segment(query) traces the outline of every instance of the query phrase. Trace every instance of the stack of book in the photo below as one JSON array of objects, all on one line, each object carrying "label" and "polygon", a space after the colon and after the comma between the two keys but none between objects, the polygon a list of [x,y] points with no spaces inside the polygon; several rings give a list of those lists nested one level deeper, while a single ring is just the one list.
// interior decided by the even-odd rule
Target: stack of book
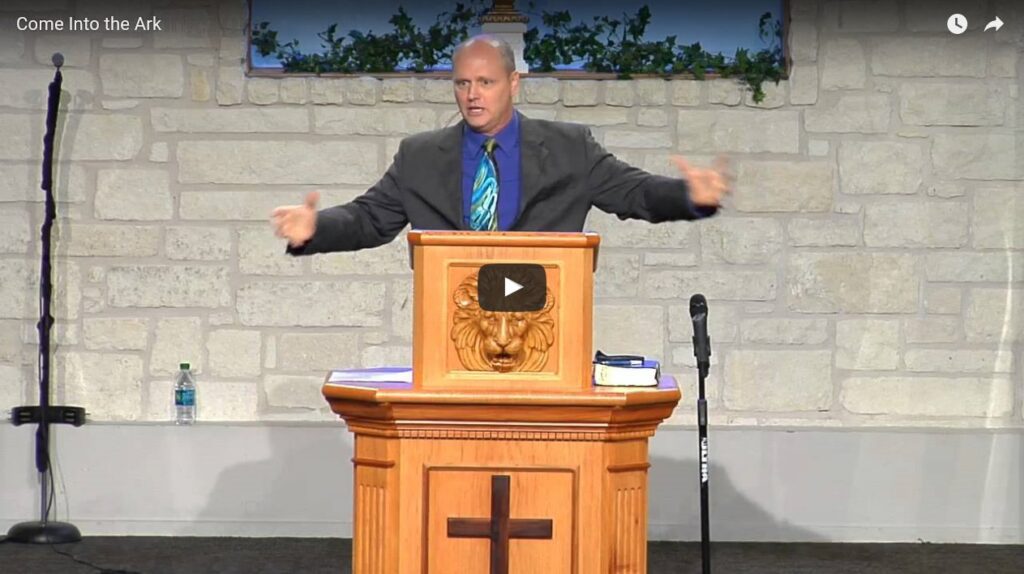
[{"label": "stack of book", "polygon": [[658,361],[635,355],[606,355],[598,350],[593,361],[594,368],[593,379],[595,386],[658,386],[660,379],[660,365]]}]

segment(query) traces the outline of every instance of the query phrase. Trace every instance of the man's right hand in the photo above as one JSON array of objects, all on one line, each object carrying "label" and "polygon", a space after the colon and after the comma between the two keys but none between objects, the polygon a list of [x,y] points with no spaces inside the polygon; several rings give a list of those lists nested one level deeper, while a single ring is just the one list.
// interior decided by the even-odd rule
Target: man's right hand
[{"label": "man's right hand", "polygon": [[303,205],[284,206],[274,209],[271,220],[277,236],[286,239],[291,247],[301,247],[312,237],[316,229],[317,207],[321,194],[317,191],[311,191],[306,197]]}]

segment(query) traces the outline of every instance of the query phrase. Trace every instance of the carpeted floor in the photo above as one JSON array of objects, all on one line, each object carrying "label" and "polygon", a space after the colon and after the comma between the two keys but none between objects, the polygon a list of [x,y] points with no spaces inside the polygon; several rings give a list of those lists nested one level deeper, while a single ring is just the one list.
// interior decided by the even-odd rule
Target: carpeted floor
[{"label": "carpeted floor", "polygon": [[[270,573],[335,574],[351,572],[351,541],[346,539],[133,537],[90,537],[75,545],[47,546],[0,543],[0,572],[7,574],[85,574],[90,573],[189,574]],[[798,574],[813,573],[846,574],[860,573],[883,574],[940,573],[945,574],[1021,574],[1024,570],[1024,546],[903,544],[745,543],[716,543],[712,552],[712,570],[719,574]],[[649,574],[684,574],[700,572],[700,551],[697,543],[654,542],[649,545]]]}]

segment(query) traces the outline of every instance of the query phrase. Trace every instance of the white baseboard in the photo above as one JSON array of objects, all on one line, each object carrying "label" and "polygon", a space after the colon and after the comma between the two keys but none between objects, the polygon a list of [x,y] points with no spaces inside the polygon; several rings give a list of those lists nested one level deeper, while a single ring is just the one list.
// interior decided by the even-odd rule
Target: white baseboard
[{"label": "white baseboard", "polygon": [[[711,432],[711,538],[723,541],[912,542],[1024,543],[1024,432],[1009,430],[794,429],[728,428]],[[86,535],[351,537],[352,437],[340,423],[321,425],[197,425],[189,428],[152,424],[92,424],[77,429],[54,427],[58,472],[57,519],[73,521]],[[695,432],[691,429],[665,428],[651,440],[649,535],[650,540],[695,540],[699,538],[699,505]],[[0,534],[16,522],[38,519],[38,491],[32,455],[33,428],[0,426]]]}]

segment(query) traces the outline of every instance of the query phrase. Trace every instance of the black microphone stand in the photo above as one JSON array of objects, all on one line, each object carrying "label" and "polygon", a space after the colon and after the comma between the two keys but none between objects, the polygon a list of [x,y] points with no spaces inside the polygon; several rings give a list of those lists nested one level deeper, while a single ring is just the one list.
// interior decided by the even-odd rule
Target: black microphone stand
[{"label": "black microphone stand", "polygon": [[37,407],[24,406],[12,408],[12,422],[15,426],[36,422],[35,465],[39,474],[40,492],[40,520],[15,524],[8,531],[6,541],[14,542],[49,544],[81,541],[81,533],[73,524],[49,520],[54,494],[54,485],[50,455],[50,439],[49,424],[62,423],[80,426],[86,421],[83,407],[50,406],[50,334],[54,320],[51,314],[52,289],[51,234],[56,215],[52,181],[54,143],[62,82],[61,68],[65,59],[58,52],[53,57],[53,63],[57,69],[49,88],[42,170],[42,188],[45,192],[45,214],[41,232],[40,317],[37,327],[39,340],[39,403]]},{"label": "black microphone stand", "polygon": [[695,332],[693,339],[694,353],[697,363],[699,379],[697,405],[699,449],[700,462],[699,466],[700,490],[702,574],[711,573],[710,560],[709,495],[709,451],[707,429],[708,422],[705,389],[705,381],[709,371],[711,354],[710,345],[710,338],[707,333],[707,304],[703,295],[697,294],[690,299],[690,310]]}]

